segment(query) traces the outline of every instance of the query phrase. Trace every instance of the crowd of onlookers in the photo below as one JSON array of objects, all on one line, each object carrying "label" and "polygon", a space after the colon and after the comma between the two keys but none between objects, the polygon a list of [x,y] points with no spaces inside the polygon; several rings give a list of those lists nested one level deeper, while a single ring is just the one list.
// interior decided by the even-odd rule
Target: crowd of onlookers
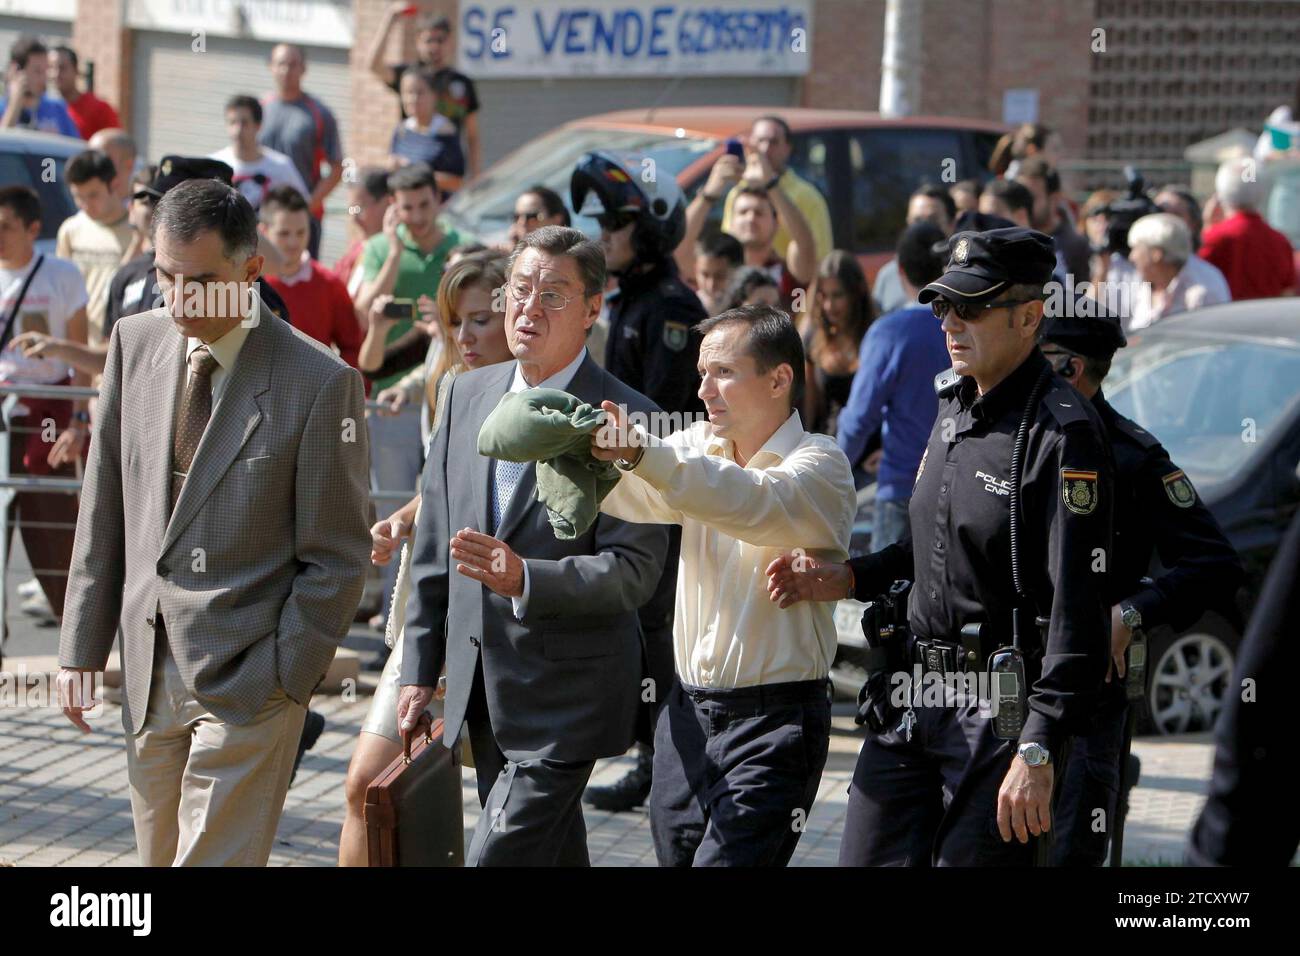
[{"label": "crowd of onlookers", "polygon": [[[164,191],[188,174],[224,177],[248,199],[261,220],[262,296],[266,306],[361,370],[379,407],[369,418],[375,497],[405,502],[418,477],[439,373],[455,362],[471,323],[452,325],[438,302],[441,281],[451,263],[468,255],[494,259],[539,226],[569,224],[565,198],[545,186],[521,183],[508,236],[492,250],[442,224],[441,205],[480,168],[478,97],[472,80],[451,67],[452,29],[446,18],[423,21],[416,32],[416,61],[390,65],[384,56],[390,34],[408,7],[392,5],[369,53],[370,70],[394,92],[395,124],[386,165],[359,169],[343,183],[342,136],[332,110],[304,89],[308,65],[302,48],[280,43],[269,57],[271,93],[231,95],[223,107],[226,145],[209,154],[210,168],[193,157],[140,157],[112,106],[82,88],[76,51],[23,37],[11,49],[0,126],[21,126],[85,138],[88,148],[68,161],[62,173],[79,211],[60,226],[54,256],[34,252],[42,211],[34,193],[21,186],[0,190],[0,319],[21,311],[0,352],[0,381],[23,384],[90,383],[103,367],[111,325],[123,316],[160,305],[150,243],[150,212]],[[855,253],[834,247],[826,197],[790,166],[792,132],[779,116],[756,120],[740,153],[724,152],[686,208],[686,234],[671,256],[709,316],[746,303],[781,306],[795,316],[805,346],[807,386],[800,411],[807,428],[835,436],[863,483],[877,482],[876,548],[901,535],[912,482],[936,407],[931,380],[949,364],[939,324],[917,301],[917,291],[941,274],[953,233],[1013,224],[1041,230],[1055,241],[1059,280],[1101,295],[1107,284],[1130,284],[1124,327],[1137,330],[1177,314],[1224,301],[1289,294],[1297,286],[1291,244],[1261,218],[1262,187],[1247,158],[1225,163],[1204,207],[1182,184],[1165,185],[1150,194],[1151,208],[1116,239],[1116,192],[1097,191],[1078,207],[1062,191],[1060,134],[1037,124],[1004,136],[989,162],[992,179],[921,185],[911,194],[895,254],[870,281]],[[11,422],[11,471],[72,476],[83,453],[94,403],[57,403],[58,440],[39,442],[32,428],[50,409],[27,399]],[[44,593],[25,585],[29,610],[59,615],[70,533],[24,536]],[[351,238],[344,254],[331,266],[318,261],[325,199],[340,185],[346,190]],[[24,524],[75,519],[76,497],[21,493],[16,502]],[[1293,115],[1285,108],[1269,119],[1263,158],[1296,153]],[[606,324],[596,323],[589,350],[603,361]]]}]

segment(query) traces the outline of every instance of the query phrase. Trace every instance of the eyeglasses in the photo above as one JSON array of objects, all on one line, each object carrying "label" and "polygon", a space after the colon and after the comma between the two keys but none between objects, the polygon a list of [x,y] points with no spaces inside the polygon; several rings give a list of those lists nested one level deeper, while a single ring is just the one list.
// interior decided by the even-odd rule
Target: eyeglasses
[{"label": "eyeglasses", "polygon": [[517,222],[521,220],[528,222],[539,220],[544,213],[536,211],[527,211],[525,212],[517,212],[513,214],[513,220]]},{"label": "eyeglasses", "polygon": [[975,321],[983,317],[987,311],[999,308],[1014,306],[1037,300],[1032,299],[1000,300],[981,305],[971,305],[963,303],[955,303],[943,298],[937,298],[931,301],[931,309],[935,317],[941,320],[945,319],[950,310],[963,322]]},{"label": "eyeglasses", "polygon": [[596,221],[602,230],[610,232],[618,231],[635,221],[636,216],[623,212],[606,212],[595,216]]},{"label": "eyeglasses", "polygon": [[520,283],[507,283],[507,291],[511,298],[521,306],[526,306],[535,292],[543,309],[550,311],[557,311],[566,307],[576,296],[567,296],[551,290],[538,292],[533,288]]}]

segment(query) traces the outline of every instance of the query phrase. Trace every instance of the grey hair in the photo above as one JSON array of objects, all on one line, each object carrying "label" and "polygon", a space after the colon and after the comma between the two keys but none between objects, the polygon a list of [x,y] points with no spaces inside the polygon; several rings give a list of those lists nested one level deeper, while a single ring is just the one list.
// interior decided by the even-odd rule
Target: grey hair
[{"label": "grey hair", "polygon": [[164,229],[170,237],[184,243],[194,242],[206,232],[215,231],[221,236],[224,256],[231,261],[238,263],[255,254],[258,244],[257,216],[248,200],[237,190],[215,179],[193,179],[181,183],[166,192],[155,208],[150,232],[154,238]]},{"label": "grey hair", "polygon": [[607,279],[606,262],[602,246],[589,238],[579,230],[563,226],[551,225],[538,228],[524,237],[509,256],[507,274],[512,274],[516,262],[526,249],[532,249],[552,255],[563,255],[573,258],[577,264],[585,295],[590,296],[603,292]]},{"label": "grey hair", "polygon": [[1169,213],[1156,213],[1138,218],[1129,229],[1127,240],[1130,247],[1141,245],[1162,251],[1167,262],[1180,266],[1186,263],[1192,255],[1191,236],[1186,224],[1179,218]]},{"label": "grey hair", "polygon": [[1222,204],[1233,209],[1256,210],[1264,196],[1258,180],[1254,160],[1243,156],[1225,161],[1220,165],[1215,177],[1215,191]]}]

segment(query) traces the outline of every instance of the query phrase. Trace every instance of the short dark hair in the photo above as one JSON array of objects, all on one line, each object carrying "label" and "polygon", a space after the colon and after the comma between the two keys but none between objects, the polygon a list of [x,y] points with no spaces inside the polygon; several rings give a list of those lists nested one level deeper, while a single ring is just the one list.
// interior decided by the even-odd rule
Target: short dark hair
[{"label": "short dark hair", "polygon": [[944,244],[946,237],[944,231],[933,223],[927,221],[913,224],[903,232],[896,249],[898,268],[913,288],[920,290],[944,274],[945,258],[935,251],[935,246]]},{"label": "short dark hair", "polygon": [[37,193],[31,187],[20,185],[13,185],[0,188],[0,208],[9,208],[25,226],[29,227],[34,223],[41,221],[41,204]]},{"label": "short dark hair", "polygon": [[359,186],[374,200],[382,200],[390,195],[388,184],[390,172],[386,169],[376,166],[367,166],[359,170],[356,180],[349,184]]},{"label": "short dark hair", "polygon": [[541,227],[523,237],[509,256],[507,274],[512,273],[515,263],[526,249],[533,249],[553,255],[562,255],[574,258],[583,284],[584,295],[590,296],[603,292],[607,279],[604,248],[580,231],[569,227],[553,225]]},{"label": "short dark hair", "polygon": [[748,195],[760,197],[766,201],[772,210],[774,217],[779,218],[779,214],[774,203],[769,195],[769,191],[761,186],[742,183],[733,188],[736,198],[733,202],[733,206],[740,196]]},{"label": "short dark hair", "polygon": [[1022,210],[1028,213],[1032,213],[1033,207],[1033,196],[1024,185],[1012,180],[1000,179],[990,182],[986,187],[985,192],[991,195],[1006,205],[1011,211]]},{"label": "short dark hair", "polygon": [[950,196],[955,191],[965,191],[969,192],[977,198],[981,195],[984,187],[982,182],[974,177],[956,182],[949,189]]},{"label": "short dark hair", "polygon": [[1016,174],[1016,178],[1030,177],[1042,179],[1048,195],[1060,192],[1060,176],[1041,155],[1036,154],[1027,157],[1021,161]]},{"label": "short dark hair", "polygon": [[930,182],[924,182],[915,189],[909,198],[919,196],[930,198],[939,202],[943,207],[950,223],[956,219],[956,204],[948,189]]},{"label": "short dark hair", "polygon": [[535,184],[522,191],[521,195],[536,195],[540,200],[548,216],[561,215],[563,226],[571,226],[571,220],[569,212],[561,196],[555,191],[541,184]]},{"label": "short dark hair", "polygon": [[787,313],[782,310],[763,305],[753,305],[729,309],[699,323],[696,327],[702,336],[725,325],[740,324],[747,328],[746,350],[754,359],[759,373],[765,373],[782,364],[789,364],[793,374],[790,395],[792,409],[801,406],[805,384],[805,352],[801,336]]},{"label": "short dark hair", "polygon": [[168,190],[156,206],[152,222],[152,233],[155,238],[163,228],[173,238],[186,243],[193,242],[206,232],[215,231],[221,236],[225,258],[235,261],[254,254],[258,245],[257,216],[248,200],[238,190],[213,179],[194,179],[183,182]]},{"label": "short dark hair", "polygon": [[223,111],[227,112],[237,109],[247,109],[254,123],[260,126],[263,121],[263,109],[261,104],[255,97],[245,94],[239,94],[231,97],[226,101]]},{"label": "short dark hair", "polygon": [[756,290],[760,288],[769,287],[779,290],[779,285],[769,272],[759,267],[743,266],[737,270],[727,291],[726,303],[726,310],[733,310],[742,306],[745,300]]},{"label": "short dark hair", "polygon": [[409,77],[413,77],[419,80],[432,92],[436,94],[438,91],[437,80],[435,72],[422,66],[415,66],[413,65],[406,68],[402,73],[402,79]]},{"label": "short dark hair", "polygon": [[75,70],[79,70],[79,59],[77,54],[74,49],[66,45],[57,45],[52,48],[51,52],[57,54],[61,54],[67,57]]},{"label": "short dark hair", "polygon": [[263,198],[260,207],[260,212],[264,218],[269,217],[276,209],[288,212],[305,212],[309,214],[309,209],[307,201],[297,189],[289,185],[282,184],[269,190]]},{"label": "short dark hair", "polygon": [[94,179],[101,179],[107,186],[115,178],[117,171],[112,161],[106,153],[96,150],[85,150],[68,159],[64,171],[65,178],[70,184],[82,185]]},{"label": "short dark hair", "polygon": [[26,67],[29,58],[34,55],[48,54],[48,49],[38,36],[30,35],[20,36],[10,49],[10,61],[21,69]]},{"label": "short dark hair", "polygon": [[792,142],[792,133],[788,122],[778,115],[770,114],[766,114],[755,119],[751,125],[751,131],[759,122],[770,122],[778,126],[782,131],[786,142]]},{"label": "short dark hair", "polygon": [[432,190],[435,196],[439,195],[434,172],[428,164],[422,163],[415,163],[402,167],[388,175],[387,183],[389,191],[393,193],[401,191],[412,191],[427,187]]},{"label": "short dark hair", "polygon": [[417,29],[417,33],[432,31],[440,31],[449,34],[452,32],[452,25],[450,19],[444,15],[431,14],[422,18],[419,22]]},{"label": "short dark hair", "polygon": [[718,231],[706,236],[701,237],[697,242],[697,255],[725,259],[733,268],[737,268],[743,264],[743,248],[738,240],[730,234]]}]

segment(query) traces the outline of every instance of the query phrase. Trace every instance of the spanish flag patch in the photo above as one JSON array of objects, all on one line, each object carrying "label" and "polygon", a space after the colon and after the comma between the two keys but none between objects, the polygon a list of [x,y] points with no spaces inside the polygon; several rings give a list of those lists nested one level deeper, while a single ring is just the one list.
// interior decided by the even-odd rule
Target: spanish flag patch
[{"label": "spanish flag patch", "polygon": [[1061,472],[1061,485],[1063,502],[1070,511],[1082,515],[1091,514],[1097,506],[1099,494],[1098,489],[1098,472],[1063,468]]}]

